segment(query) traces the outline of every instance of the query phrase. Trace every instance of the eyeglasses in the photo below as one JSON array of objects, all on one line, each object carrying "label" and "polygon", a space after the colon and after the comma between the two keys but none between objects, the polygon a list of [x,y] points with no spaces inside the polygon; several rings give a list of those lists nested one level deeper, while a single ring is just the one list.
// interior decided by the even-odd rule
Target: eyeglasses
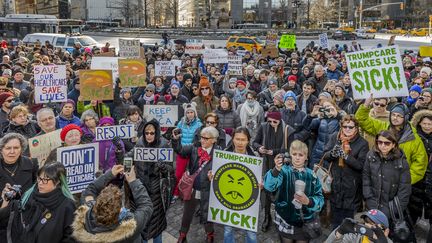
[{"label": "eyeglasses", "polygon": [[145,135],[155,135],[155,132],[145,132]]},{"label": "eyeglasses", "polygon": [[211,88],[207,87],[203,87],[205,88],[201,88],[201,90],[209,90]]},{"label": "eyeglasses", "polygon": [[392,143],[393,142],[387,141],[385,141],[377,140],[377,144],[380,145],[390,146]]},{"label": "eyeglasses", "polygon": [[193,88],[193,90],[197,90],[199,88]]},{"label": "eyeglasses", "polygon": [[221,76],[221,74],[215,74],[215,76]]},{"label": "eyeglasses", "polygon": [[209,125],[213,125],[218,124],[214,121],[206,121],[206,124]]},{"label": "eyeglasses", "polygon": [[146,92],[154,93],[153,92],[155,91],[151,90],[146,90]]},{"label": "eyeglasses", "polygon": [[375,107],[376,106],[385,107],[386,105],[387,104],[382,104],[378,102],[374,102]]},{"label": "eyeglasses", "polygon": [[49,181],[53,179],[48,178],[44,178],[38,177],[37,180],[38,183],[47,184],[48,184]]},{"label": "eyeglasses", "polygon": [[268,120],[267,122],[269,123],[276,124],[279,122],[275,120]]},{"label": "eyeglasses", "polygon": [[201,136],[199,137],[203,140],[209,140],[213,138],[211,137],[207,137]]},{"label": "eyeglasses", "polygon": [[341,127],[344,129],[348,129],[351,130],[355,128],[355,126],[352,126],[346,125]]}]

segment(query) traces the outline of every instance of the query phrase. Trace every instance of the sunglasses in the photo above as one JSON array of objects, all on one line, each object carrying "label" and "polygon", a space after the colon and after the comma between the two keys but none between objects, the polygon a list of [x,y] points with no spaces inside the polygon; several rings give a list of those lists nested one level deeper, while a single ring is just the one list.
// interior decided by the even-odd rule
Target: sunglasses
[{"label": "sunglasses", "polygon": [[378,102],[374,102],[375,107],[376,106],[385,107],[386,105],[387,104],[382,104]]},{"label": "sunglasses", "polygon": [[348,129],[351,130],[355,128],[355,126],[352,126],[346,125],[341,127],[344,129]]},{"label": "sunglasses", "polygon": [[153,92],[155,91],[151,90],[146,90],[146,92],[154,93]]},{"label": "sunglasses", "polygon": [[393,142],[387,141],[385,141],[377,140],[377,144],[380,145],[390,146],[392,143]]},{"label": "sunglasses", "polygon": [[155,132],[145,132],[145,135],[155,135]]},{"label": "sunglasses", "polygon": [[201,90],[209,90],[211,88],[207,87],[203,87],[205,88],[201,88]]},{"label": "sunglasses", "polygon": [[279,121],[272,120],[268,120],[268,123],[275,124],[279,123],[277,122]]}]

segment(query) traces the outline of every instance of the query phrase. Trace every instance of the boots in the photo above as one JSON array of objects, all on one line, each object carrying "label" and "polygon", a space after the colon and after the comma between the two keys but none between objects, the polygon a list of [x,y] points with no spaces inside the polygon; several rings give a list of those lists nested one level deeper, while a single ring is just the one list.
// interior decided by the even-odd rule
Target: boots
[{"label": "boots", "polygon": [[214,232],[209,232],[211,233],[207,233],[206,243],[213,243],[214,241]]},{"label": "boots", "polygon": [[270,210],[271,204],[267,202],[266,201],[264,213],[264,218],[263,223],[261,228],[262,232],[267,232],[270,227],[272,223],[271,213]]},{"label": "boots", "polygon": [[177,243],[187,243],[186,234],[187,233],[181,232],[180,231],[180,235],[178,239]]}]

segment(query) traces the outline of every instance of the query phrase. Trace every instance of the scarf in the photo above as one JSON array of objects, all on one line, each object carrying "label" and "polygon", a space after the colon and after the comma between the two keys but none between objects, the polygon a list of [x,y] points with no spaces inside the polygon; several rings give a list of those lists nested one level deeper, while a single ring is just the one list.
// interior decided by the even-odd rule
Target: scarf
[{"label": "scarf", "polygon": [[145,99],[146,104],[149,104],[154,101],[155,96],[154,95],[153,93],[150,97],[149,97],[145,95],[143,97],[144,101]]},{"label": "scarf", "polygon": [[198,149],[199,165],[200,166],[205,162],[207,162],[211,160],[211,158],[207,151],[204,148],[200,147]]},{"label": "scarf", "polygon": [[246,88],[241,91],[239,89],[235,89],[235,93],[233,99],[236,103],[236,104],[240,104],[244,103],[245,99],[246,101],[246,97],[245,95],[247,91],[247,89]]},{"label": "scarf", "polygon": [[[339,140],[341,141],[342,149],[344,153],[345,154],[349,154],[351,150],[349,147],[348,149],[350,141],[352,141],[356,136],[358,132],[356,128],[356,132],[352,135],[351,136],[347,136],[341,131],[339,134]],[[344,160],[342,157],[339,157],[338,165],[341,167],[345,167]]]},{"label": "scarf", "polygon": [[122,122],[120,122],[120,124],[124,124],[125,125],[130,124],[134,124],[135,126],[135,131],[138,132],[138,129],[143,120],[140,115],[138,118],[138,121],[136,122],[131,121],[130,119],[126,119]]},{"label": "scarf", "polygon": [[257,101],[253,101],[251,106],[247,101],[244,105],[243,103],[240,113],[240,117],[242,125],[242,126],[246,126],[248,120],[253,119],[257,120],[256,118],[259,114],[260,108],[259,110],[260,105]]}]

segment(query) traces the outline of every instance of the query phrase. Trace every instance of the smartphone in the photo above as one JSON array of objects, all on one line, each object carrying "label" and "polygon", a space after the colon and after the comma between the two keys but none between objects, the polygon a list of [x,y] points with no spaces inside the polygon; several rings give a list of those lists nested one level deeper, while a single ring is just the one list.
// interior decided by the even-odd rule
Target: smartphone
[{"label": "smartphone", "polygon": [[129,173],[131,170],[133,162],[133,159],[130,157],[125,157],[123,162],[124,170],[125,173]]},{"label": "smartphone", "polygon": [[364,225],[360,224],[356,224],[354,227],[355,232],[360,234],[363,235],[364,235],[372,239],[374,234],[373,230],[369,228]]}]

